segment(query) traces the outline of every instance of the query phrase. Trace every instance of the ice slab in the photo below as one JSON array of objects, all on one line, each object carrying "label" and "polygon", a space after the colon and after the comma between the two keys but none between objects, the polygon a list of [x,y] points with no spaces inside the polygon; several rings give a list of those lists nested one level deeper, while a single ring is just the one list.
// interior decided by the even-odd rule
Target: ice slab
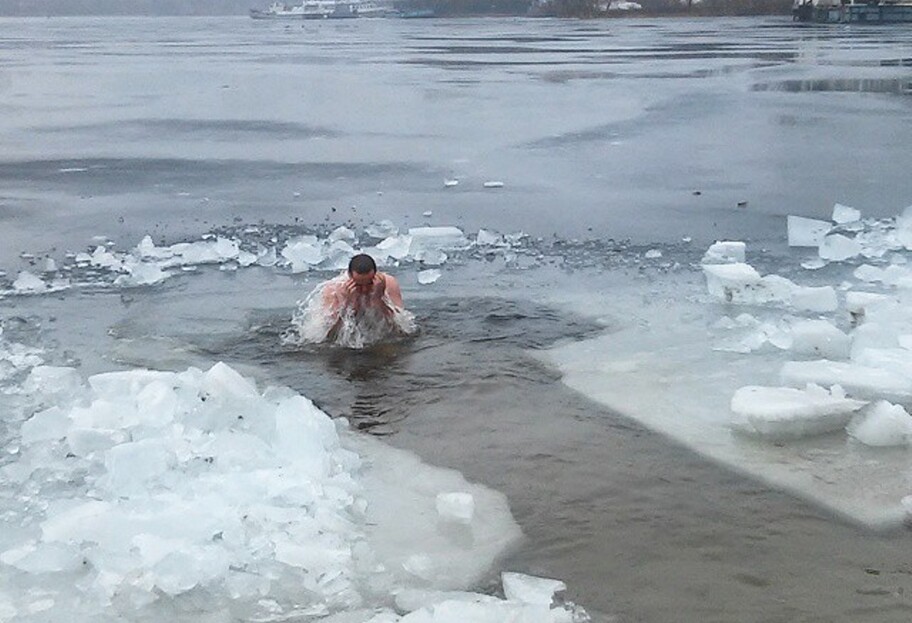
[{"label": "ice slab", "polygon": [[847,398],[838,391],[829,391],[818,386],[811,385],[804,389],[750,386],[739,388],[731,399],[732,423],[738,431],[772,440],[791,439],[841,430],[849,421],[854,413],[867,403]]},{"label": "ice slab", "polygon": [[912,440],[912,417],[901,405],[894,405],[886,401],[879,401],[873,405],[860,417],[852,421],[847,430],[853,438],[868,446],[880,447],[909,445]]},{"label": "ice slab", "polygon": [[833,208],[832,217],[833,222],[840,224],[854,223],[861,219],[861,212],[854,208],[842,204],[836,203]]},{"label": "ice slab", "polygon": [[811,361],[791,361],[784,364],[781,369],[780,376],[783,383],[795,387],[803,387],[809,383],[827,387],[840,384],[851,397],[866,400],[875,400],[881,398],[905,404],[912,404],[912,378],[886,369],[862,365],[851,362],[839,362],[823,359]]},{"label": "ice slab", "polygon": [[471,523],[474,515],[475,504],[474,499],[470,493],[460,492],[445,492],[437,495],[436,502],[436,509],[439,517],[445,521],[452,521],[467,524]]},{"label": "ice slab", "polygon": [[787,217],[788,245],[791,247],[819,247],[832,226],[829,222],[790,215]]},{"label": "ice slab", "polygon": [[495,232],[483,229],[480,228],[476,236],[476,244],[480,246],[490,246],[499,244],[503,242],[503,237]]},{"label": "ice slab", "polygon": [[850,337],[831,323],[825,320],[816,319],[800,321],[793,324],[791,328],[792,343],[791,348],[793,352],[818,358],[837,359],[843,359],[848,358],[850,349]]},{"label": "ice slab", "polygon": [[[508,501],[504,495],[480,485],[467,482],[459,472],[439,468],[423,469],[424,464],[414,455],[389,447],[373,438],[361,435],[352,435],[345,438],[346,446],[361,455],[371,457],[370,468],[362,477],[362,494],[367,502],[368,521],[365,530],[372,549],[394,577],[407,586],[423,586],[441,590],[463,590],[481,580],[495,558],[518,543],[523,533],[510,514]],[[471,523],[456,525],[454,530],[442,529],[438,521],[437,501],[439,495],[454,492],[466,494],[473,500],[474,508]],[[421,583],[415,584],[415,571],[419,571]]]},{"label": "ice slab", "polygon": [[507,599],[529,604],[550,605],[555,593],[566,590],[566,586],[562,581],[509,572],[503,572],[502,579],[504,593]]},{"label": "ice slab", "polygon": [[861,254],[862,250],[861,244],[855,240],[841,234],[832,234],[824,237],[819,249],[819,254],[820,258],[828,261],[844,261],[856,257]]},{"label": "ice slab", "polygon": [[14,290],[19,293],[40,293],[45,292],[48,288],[47,284],[38,276],[28,271],[21,271],[12,285]]},{"label": "ice slab", "polygon": [[745,259],[746,243],[739,241],[717,241],[710,246],[705,253],[702,259],[702,264],[729,264],[744,263]]},{"label": "ice slab", "polygon": [[440,278],[442,274],[439,269],[429,269],[418,272],[417,276],[418,284],[427,285],[431,284],[435,282]]},{"label": "ice slab", "polygon": [[[560,369],[565,384],[594,400],[645,425],[738,472],[740,472],[814,502],[853,521],[874,527],[900,526],[906,515],[900,499],[910,494],[905,474],[912,470],[912,454],[845,452],[846,434],[809,437],[778,444],[760,443],[750,437],[732,434],[730,401],[738,387],[776,383],[781,362],[779,356],[743,355],[715,352],[701,322],[681,322],[690,314],[697,318],[702,317],[701,307],[683,303],[680,296],[673,310],[664,310],[658,305],[638,310],[637,321],[610,334],[532,354]],[[815,378],[810,378],[795,384],[802,389]]]},{"label": "ice slab", "polygon": [[462,230],[454,226],[437,226],[435,227],[417,227],[408,229],[408,234],[412,239],[411,253],[429,249],[438,249],[443,250],[464,248],[469,244]]}]

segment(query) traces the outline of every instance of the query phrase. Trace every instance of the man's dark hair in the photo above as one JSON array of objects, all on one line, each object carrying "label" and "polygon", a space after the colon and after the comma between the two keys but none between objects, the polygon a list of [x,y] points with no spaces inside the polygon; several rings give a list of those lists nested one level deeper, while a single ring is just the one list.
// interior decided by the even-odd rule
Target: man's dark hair
[{"label": "man's dark hair", "polygon": [[371,272],[376,272],[377,268],[375,261],[370,255],[364,254],[357,254],[351,258],[348,268],[348,273],[351,274],[355,273],[362,274],[367,274]]}]

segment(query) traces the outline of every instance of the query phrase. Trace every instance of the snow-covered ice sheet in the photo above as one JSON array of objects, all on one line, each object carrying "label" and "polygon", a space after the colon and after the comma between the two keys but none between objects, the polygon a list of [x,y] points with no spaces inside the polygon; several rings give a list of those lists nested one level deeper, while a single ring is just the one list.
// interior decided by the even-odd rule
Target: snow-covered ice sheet
[{"label": "snow-covered ice sheet", "polygon": [[[538,355],[561,371],[565,384],[590,398],[647,426],[730,468],[810,500],[842,516],[873,527],[897,526],[906,516],[900,500],[911,492],[912,453],[868,451],[864,448],[849,448],[845,434],[793,440],[785,444],[774,444],[741,435],[731,429],[730,399],[739,388],[760,383],[776,383],[781,362],[778,357],[713,352],[706,329],[698,324],[683,327],[677,318],[687,316],[687,310],[679,308],[674,318],[664,318],[658,309],[656,317],[607,335],[545,351]],[[668,321],[677,323],[672,331],[666,327]]]},{"label": "snow-covered ice sheet", "polygon": [[819,246],[813,269],[836,263],[804,284],[774,273],[763,276],[745,261],[745,251],[732,243],[715,243],[701,262],[706,289],[675,276],[651,284],[651,297],[644,297],[634,289],[612,288],[612,297],[601,304],[590,299],[579,310],[619,317],[615,332],[587,341],[561,346],[539,355],[562,370],[565,384],[720,463],[813,501],[847,518],[874,527],[896,526],[908,518],[908,497],[912,490],[912,455],[907,450],[912,424],[912,311],[912,283],[907,266],[912,248],[912,206],[895,219],[865,220],[859,210],[836,204],[832,223],[789,217],[787,227],[790,247]]}]

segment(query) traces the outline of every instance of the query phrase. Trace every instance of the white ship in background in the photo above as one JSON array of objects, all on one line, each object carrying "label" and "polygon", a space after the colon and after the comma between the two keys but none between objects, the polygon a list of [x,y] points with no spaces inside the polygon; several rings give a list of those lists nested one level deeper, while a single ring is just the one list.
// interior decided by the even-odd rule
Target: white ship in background
[{"label": "white ship in background", "polygon": [[283,20],[288,19],[333,19],[363,17],[383,17],[394,16],[398,14],[391,3],[378,2],[370,0],[349,2],[338,0],[305,0],[299,5],[290,5],[280,2],[274,2],[265,9],[250,9],[250,16],[255,19]]},{"label": "white ship in background", "polygon": [[273,2],[270,6],[265,9],[250,9],[250,16],[254,19],[303,19],[304,12],[303,5],[289,5],[279,2]]}]

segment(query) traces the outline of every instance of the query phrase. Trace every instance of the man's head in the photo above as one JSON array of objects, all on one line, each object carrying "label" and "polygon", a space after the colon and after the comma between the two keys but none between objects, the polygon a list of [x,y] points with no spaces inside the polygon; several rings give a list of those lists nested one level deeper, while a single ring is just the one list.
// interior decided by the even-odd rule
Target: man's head
[{"label": "man's head", "polygon": [[349,263],[348,271],[349,276],[359,288],[367,288],[371,286],[377,270],[376,264],[373,258],[366,254],[359,254],[352,257]]}]

